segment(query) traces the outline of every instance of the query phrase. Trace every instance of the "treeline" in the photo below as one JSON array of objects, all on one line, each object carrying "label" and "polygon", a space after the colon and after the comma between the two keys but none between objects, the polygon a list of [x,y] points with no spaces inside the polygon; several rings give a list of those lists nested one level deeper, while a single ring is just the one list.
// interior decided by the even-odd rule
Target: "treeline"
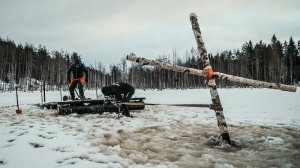
[{"label": "treeline", "polygon": [[[72,55],[77,53],[73,52],[72,54],[62,51],[48,51],[45,46],[39,45],[37,48],[30,44],[26,44],[24,45],[20,44],[16,45],[11,39],[4,40],[0,38],[0,82],[0,90],[13,90],[15,84],[18,84],[22,90],[35,90],[39,89],[41,85],[45,83],[48,89],[57,89],[61,87],[67,87],[67,77],[66,79],[67,70],[71,63],[70,59]],[[97,84],[93,81],[99,81],[97,80],[103,81],[105,80],[110,81],[110,74],[105,72],[105,68],[99,62],[97,69],[92,66],[88,66],[88,70],[90,75],[90,80],[88,85],[90,88]]]},{"label": "treeline", "polygon": [[292,37],[288,40],[290,41],[282,43],[273,34],[270,45],[262,42],[261,40],[258,44],[254,44],[250,41],[244,44],[241,50],[227,51],[221,53],[213,57],[211,56],[212,63],[216,71],[224,72],[230,74],[238,76],[246,77],[252,79],[277,83],[292,84],[298,84],[300,80],[300,40],[296,44]]},{"label": "treeline", "polygon": [[[214,70],[220,72],[249,78],[258,80],[288,84],[297,84],[300,80],[300,40],[296,44],[292,37],[288,40],[281,43],[274,34],[269,45],[261,41],[255,45],[250,41],[244,44],[241,49],[224,51],[215,55],[209,54],[210,60]],[[68,66],[71,64],[71,58],[75,51],[71,54],[64,51],[49,51],[43,46],[39,45],[37,48],[30,44],[16,44],[10,39],[5,40],[0,38],[0,79],[1,81],[0,90],[5,90],[14,89],[14,84],[19,84],[23,90],[35,90],[39,89],[41,84],[45,83],[48,89],[57,89],[63,86],[67,89],[67,82],[66,75]],[[89,80],[86,88],[90,89],[121,81],[131,83],[134,87],[144,89],[155,89],[176,88],[180,89],[206,87],[205,80],[200,77],[147,66],[141,66],[134,63],[127,62],[123,57],[118,65],[111,65],[108,69],[99,62],[97,64],[88,66],[89,76]],[[187,52],[183,56],[179,56],[174,49],[171,54],[158,56],[157,60],[187,67],[202,69],[202,63],[198,56],[198,51],[193,48]],[[217,82],[219,87],[225,87],[240,86],[234,83],[218,80]]]}]

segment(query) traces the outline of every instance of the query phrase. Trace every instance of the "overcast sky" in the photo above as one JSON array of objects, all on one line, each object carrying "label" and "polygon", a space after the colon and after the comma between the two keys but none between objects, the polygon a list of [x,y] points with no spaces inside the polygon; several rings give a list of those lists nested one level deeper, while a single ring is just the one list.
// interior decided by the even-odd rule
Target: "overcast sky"
[{"label": "overcast sky", "polygon": [[175,48],[180,56],[184,55],[186,50],[196,46],[189,18],[190,13],[196,13],[204,41],[208,52],[215,53],[228,49],[240,48],[247,41],[251,40],[255,43],[262,40],[268,44],[274,33],[280,41],[288,40],[292,36],[296,41],[300,40],[300,0],[185,0],[0,0],[0,36],[5,39],[8,37],[12,39],[18,44],[27,42],[37,47],[40,43],[49,50],[63,50],[70,53],[76,50],[82,57],[84,62],[89,65],[100,61],[108,67],[111,64],[119,63],[121,58],[130,53],[152,59],[163,54],[171,54]]}]

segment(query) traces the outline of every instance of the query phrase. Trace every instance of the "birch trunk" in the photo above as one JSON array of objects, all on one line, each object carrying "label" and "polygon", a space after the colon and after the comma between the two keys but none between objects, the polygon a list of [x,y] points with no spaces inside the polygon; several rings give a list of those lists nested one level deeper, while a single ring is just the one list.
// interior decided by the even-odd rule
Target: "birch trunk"
[{"label": "birch trunk", "polygon": [[[296,87],[291,85],[287,85],[279,83],[272,83],[261,81],[245,78],[237,76],[230,75],[219,72],[214,72],[214,77],[220,79],[238,83],[248,85],[259,88],[266,88],[282,90],[283,91],[296,92]],[[143,65],[148,65],[170,70],[183,73],[191,74],[203,77],[207,77],[206,76],[202,70],[191,68],[184,67],[161,62],[159,61],[151,60],[141,57],[137,57],[134,53],[127,55],[127,60],[139,63]]]},{"label": "birch trunk", "polygon": [[[223,112],[222,104],[221,103],[217,89],[215,79],[210,77],[208,79],[208,83],[207,83],[209,87],[212,101],[212,106],[215,111],[216,116],[222,139],[228,142],[228,144],[232,144],[230,138],[227,126]],[[193,13],[191,14],[190,15],[190,19],[193,31],[197,45],[201,60],[202,60],[204,70],[205,69],[212,68],[210,64],[210,61],[208,56],[207,53],[201,33],[199,25],[197,20],[197,16]],[[208,74],[207,71],[206,74]]]}]

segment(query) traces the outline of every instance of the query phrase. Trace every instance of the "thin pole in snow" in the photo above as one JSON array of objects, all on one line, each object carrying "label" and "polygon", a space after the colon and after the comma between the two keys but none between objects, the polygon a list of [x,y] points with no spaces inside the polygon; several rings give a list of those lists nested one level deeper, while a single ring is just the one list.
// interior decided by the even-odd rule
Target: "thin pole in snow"
[{"label": "thin pole in snow", "polygon": [[98,91],[97,93],[98,87],[98,83],[96,81],[96,99],[98,99]]},{"label": "thin pole in snow", "polygon": [[42,89],[43,91],[43,87],[42,83],[40,84],[41,90],[40,89],[41,95],[41,102],[43,105],[43,94]]},{"label": "thin pole in snow", "polygon": [[60,96],[62,102],[62,96],[61,83],[59,86],[60,92]]},{"label": "thin pole in snow", "polygon": [[45,89],[45,81],[43,81],[43,90],[44,102],[46,102]]},{"label": "thin pole in snow", "polygon": [[15,87],[16,91],[16,95],[17,107],[16,114],[21,114],[22,112],[23,111],[19,109],[18,95],[18,87],[17,86]]}]

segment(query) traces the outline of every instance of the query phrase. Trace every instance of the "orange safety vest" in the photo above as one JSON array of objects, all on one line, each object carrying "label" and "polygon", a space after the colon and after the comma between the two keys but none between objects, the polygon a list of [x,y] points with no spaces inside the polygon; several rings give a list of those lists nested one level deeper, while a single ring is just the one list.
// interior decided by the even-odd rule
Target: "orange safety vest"
[{"label": "orange safety vest", "polygon": [[79,78],[71,78],[71,82],[70,85],[75,81],[79,80],[83,86],[85,82],[85,76],[83,76]]}]

